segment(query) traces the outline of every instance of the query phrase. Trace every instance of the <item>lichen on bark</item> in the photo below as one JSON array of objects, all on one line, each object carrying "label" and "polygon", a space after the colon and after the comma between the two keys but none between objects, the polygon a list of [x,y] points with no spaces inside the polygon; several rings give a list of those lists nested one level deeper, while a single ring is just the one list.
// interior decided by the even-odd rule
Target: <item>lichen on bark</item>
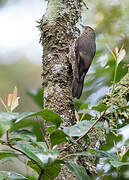
[{"label": "lichen on bark", "polygon": [[111,99],[111,93],[107,93],[105,97],[102,101],[102,103],[106,104],[107,105],[114,105],[114,109],[116,105],[117,110],[113,110],[112,112],[108,113],[105,115],[105,119],[107,119],[110,124],[111,127],[115,128],[119,125],[119,121],[121,120],[125,122],[126,123],[128,122],[129,118],[129,112],[128,108],[126,109],[120,107],[124,107],[128,105],[127,104],[129,100],[129,69],[128,67],[128,71],[126,75],[121,80],[117,85],[115,88],[115,90],[113,94],[113,96]]},{"label": "lichen on bark", "polygon": [[80,10],[81,4],[80,6],[81,1],[73,0],[65,0],[61,1],[53,0],[48,1],[48,7],[46,13],[43,17],[40,23],[41,35],[41,40],[43,47],[43,71],[42,75],[43,77],[44,99],[44,107],[52,110],[60,114],[63,120],[63,127],[73,124],[75,119],[74,111],[75,111],[71,90],[72,81],[73,77],[72,72],[72,68],[68,58],[69,50],[69,45],[73,42],[74,38],[74,34],[76,31],[76,26],[75,26],[77,21],[80,16]]},{"label": "lichen on bark", "polygon": [[[42,60],[43,68],[42,76],[43,78],[44,100],[44,108],[50,109],[57,113],[61,115],[63,121],[62,123],[62,127],[66,127],[74,124],[75,120],[75,109],[72,96],[72,84],[73,76],[71,63],[69,61],[69,47],[73,42],[75,38],[75,34],[78,33],[76,26],[77,21],[80,17],[80,13],[81,5],[82,0],[60,0],[62,1],[54,0],[49,0],[47,9],[46,13],[43,17],[40,22],[41,37],[41,41],[43,46],[43,62]],[[69,180],[74,178],[69,171],[66,166],[63,165],[60,175],[59,174],[58,179],[65,179]]]}]

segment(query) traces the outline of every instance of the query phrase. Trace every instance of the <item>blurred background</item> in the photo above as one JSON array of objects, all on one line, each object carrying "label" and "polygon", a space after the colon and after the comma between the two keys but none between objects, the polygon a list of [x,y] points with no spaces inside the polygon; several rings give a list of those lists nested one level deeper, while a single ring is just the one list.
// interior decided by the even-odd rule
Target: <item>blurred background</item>
[{"label": "blurred background", "polygon": [[[35,21],[40,20],[45,11],[47,3],[42,0],[0,0],[0,23],[1,21],[0,30],[0,96],[2,98],[13,91],[15,85],[18,89],[18,96],[20,96],[20,105],[17,110],[21,112],[26,111],[36,111],[40,109],[38,107],[26,93],[26,91],[31,91],[34,93],[39,88],[41,88],[41,84],[42,48],[41,44],[39,44],[40,33],[37,27],[35,27],[39,24]],[[0,107],[0,111],[3,110],[1,105]]]},{"label": "blurred background", "polygon": [[[25,111],[35,111],[39,110],[39,108],[26,93],[28,90],[35,94],[37,89],[41,88],[42,55],[42,47],[39,43],[40,33],[37,27],[38,23],[36,21],[40,19],[45,12],[47,5],[47,1],[43,0],[0,0],[0,24],[1,22],[0,31],[0,97],[3,97],[13,90],[15,85],[18,89],[18,94],[20,97],[20,105],[18,111],[22,112]],[[119,48],[123,45],[126,50],[126,57],[122,63],[120,63],[119,70],[117,76],[118,81],[124,76],[128,69],[123,69],[123,64],[128,62],[129,33],[129,10],[129,4],[128,0],[108,0],[104,1],[98,0],[88,0],[84,2],[86,2],[88,9],[83,5],[83,9],[82,18],[78,24],[81,31],[80,22],[86,25],[90,25],[95,29],[97,37],[97,50],[95,58],[93,63],[85,79],[85,84],[81,100],[86,103],[95,104],[104,96],[107,91],[109,91],[112,84],[114,69],[114,61],[112,56],[110,55],[109,48],[112,49],[113,46],[118,46]],[[1,106],[0,105],[0,110],[3,110]]]}]

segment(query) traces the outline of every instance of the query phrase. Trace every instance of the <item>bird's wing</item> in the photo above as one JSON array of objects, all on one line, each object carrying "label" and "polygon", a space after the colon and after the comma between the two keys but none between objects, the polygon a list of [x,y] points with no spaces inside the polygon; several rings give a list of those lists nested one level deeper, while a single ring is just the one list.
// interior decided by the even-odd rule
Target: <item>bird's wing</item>
[{"label": "bird's wing", "polygon": [[75,63],[75,69],[76,75],[75,76],[78,81],[79,81],[79,76],[80,62],[80,56],[79,51],[78,38],[75,42],[74,50],[75,52],[75,58],[76,56]]}]

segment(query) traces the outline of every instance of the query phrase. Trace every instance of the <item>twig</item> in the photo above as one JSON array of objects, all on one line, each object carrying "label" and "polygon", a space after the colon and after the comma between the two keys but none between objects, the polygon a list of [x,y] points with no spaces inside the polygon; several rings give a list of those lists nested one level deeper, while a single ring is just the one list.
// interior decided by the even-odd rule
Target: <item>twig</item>
[{"label": "twig", "polygon": [[[39,124],[39,126],[41,126],[40,129],[41,133],[44,138],[45,141],[48,148],[49,150],[50,148],[50,146],[48,141],[45,135],[46,131],[45,133],[44,130],[41,125],[41,122],[42,121],[39,121],[37,116],[36,115],[36,119]],[[44,128],[45,126],[45,120],[43,121],[44,123]]]},{"label": "twig", "polygon": [[77,142],[82,139],[85,135],[87,135],[90,131],[97,123],[104,115],[106,111],[106,109],[103,113],[93,124],[86,132],[86,133],[79,137],[76,141]]},{"label": "twig", "polygon": [[[50,146],[48,141],[46,137],[46,135],[44,135],[44,139],[46,143],[48,149],[50,149]],[[43,130],[40,126],[40,130],[43,135]]]},{"label": "twig", "polygon": [[47,173],[45,173],[43,169],[42,169],[37,180],[41,180],[41,179],[43,175],[47,176],[48,178],[52,180],[54,178],[50,177]]},{"label": "twig", "polygon": [[47,176],[52,179],[50,176],[45,173],[44,172],[44,170],[36,161],[31,158],[26,154],[22,151],[12,146],[9,141],[9,133],[7,130],[6,134],[7,140],[7,144],[5,145],[7,145],[12,149],[18,152],[19,152],[25,156],[33,162],[39,167],[41,171],[37,180],[41,180],[41,179],[43,175],[44,174]]},{"label": "twig", "polygon": [[125,89],[122,93],[122,94],[121,94],[117,97],[115,98],[113,103],[111,104],[115,104],[124,93],[125,94],[129,89],[129,87]]},{"label": "twig", "polygon": [[43,173],[44,175],[44,170],[42,169],[39,175],[38,180],[41,180]]},{"label": "twig", "polygon": [[[86,130],[86,133],[79,137],[76,141],[77,142],[82,139],[85,135],[89,133],[89,132],[97,123],[105,114],[106,112],[106,110],[105,110],[102,115],[98,118],[88,130],[87,132]],[[122,94],[115,98],[114,102],[111,104],[115,104],[123,94],[125,94],[129,89],[129,87],[125,89],[122,93]],[[71,144],[69,144],[69,145],[60,151],[60,153],[64,151],[73,145]]]},{"label": "twig", "polygon": [[[86,134],[84,134],[77,139],[76,142],[80,141],[83,137],[89,133],[90,131],[97,123],[104,115],[106,111],[106,109],[103,113],[93,124],[85,133]],[[69,144],[69,145],[60,151],[60,153],[64,151],[73,145],[71,144]]]},{"label": "twig", "polygon": [[7,140],[7,145],[12,149],[18,152],[19,152],[25,156],[37,165],[41,170],[42,172],[43,169],[36,161],[31,158],[26,154],[22,151],[21,150],[14,147],[13,147],[9,141],[9,132],[7,130],[6,134]]}]

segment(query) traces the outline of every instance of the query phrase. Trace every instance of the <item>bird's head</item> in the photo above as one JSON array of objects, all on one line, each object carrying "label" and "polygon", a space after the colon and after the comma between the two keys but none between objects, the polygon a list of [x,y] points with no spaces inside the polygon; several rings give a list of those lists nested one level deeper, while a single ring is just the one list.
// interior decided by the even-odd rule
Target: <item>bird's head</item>
[{"label": "bird's head", "polygon": [[82,30],[82,34],[87,34],[95,37],[95,33],[93,29],[89,26],[85,26],[81,24],[79,25],[81,25],[83,29]]}]

